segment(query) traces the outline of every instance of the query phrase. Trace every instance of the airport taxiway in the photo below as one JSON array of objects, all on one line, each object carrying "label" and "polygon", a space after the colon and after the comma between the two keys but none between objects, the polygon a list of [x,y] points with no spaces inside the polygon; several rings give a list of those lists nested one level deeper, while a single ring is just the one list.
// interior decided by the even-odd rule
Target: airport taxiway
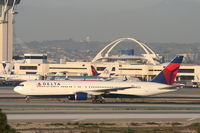
[{"label": "airport taxiway", "polygon": [[50,111],[46,110],[48,111],[4,111],[7,115],[9,121],[24,121],[28,122],[37,121],[66,121],[120,121],[171,121],[196,121],[200,120],[200,111],[174,111],[166,110],[168,111],[156,110],[157,111],[149,110],[145,110],[137,111],[133,110],[129,111],[121,110],[111,110],[113,111],[102,110],[98,111],[94,110],[93,111],[89,110],[74,110],[66,111],[68,110],[62,111]]}]

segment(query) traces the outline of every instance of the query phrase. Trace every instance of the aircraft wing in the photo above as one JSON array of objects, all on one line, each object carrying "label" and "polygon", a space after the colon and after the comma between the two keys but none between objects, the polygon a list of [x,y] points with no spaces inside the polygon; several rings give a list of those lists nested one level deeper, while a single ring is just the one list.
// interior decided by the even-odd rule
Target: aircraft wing
[{"label": "aircraft wing", "polygon": [[117,88],[113,88],[105,89],[93,90],[86,92],[92,95],[96,95],[107,94],[114,91],[123,90],[133,88],[135,87],[121,87]]},{"label": "aircraft wing", "polygon": [[184,87],[184,84],[180,84],[176,85],[172,85],[168,87],[160,88],[161,89],[179,89]]}]

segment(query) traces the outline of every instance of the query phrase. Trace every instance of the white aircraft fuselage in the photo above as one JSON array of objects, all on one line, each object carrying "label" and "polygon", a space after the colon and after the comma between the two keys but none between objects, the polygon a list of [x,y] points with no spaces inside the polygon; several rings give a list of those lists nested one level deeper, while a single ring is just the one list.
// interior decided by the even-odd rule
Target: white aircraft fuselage
[{"label": "white aircraft fuselage", "polygon": [[[16,87],[15,86],[14,91],[23,95],[30,96],[64,96],[71,95],[75,94],[79,92],[87,93],[89,95],[93,95],[110,94],[131,95],[142,96],[146,96],[158,94],[172,91],[176,91],[176,89],[170,89],[171,85],[161,84],[162,83],[146,82],[127,82],[97,81],[30,81],[28,82],[24,82],[20,84],[21,85]],[[125,89],[120,89],[120,88],[124,88]]]}]

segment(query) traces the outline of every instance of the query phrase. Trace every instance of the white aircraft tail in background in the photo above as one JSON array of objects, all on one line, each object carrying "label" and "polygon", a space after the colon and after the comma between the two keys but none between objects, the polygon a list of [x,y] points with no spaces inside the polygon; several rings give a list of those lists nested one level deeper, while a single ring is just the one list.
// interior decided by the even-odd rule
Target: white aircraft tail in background
[{"label": "white aircraft tail in background", "polygon": [[2,70],[1,74],[5,74],[10,75],[13,69],[14,65],[13,63],[5,62],[6,63],[1,63],[1,64],[3,68],[3,72]]},{"label": "white aircraft tail in background", "polygon": [[111,76],[111,72],[113,67],[111,66],[107,66],[109,67],[106,67],[103,71],[99,76],[99,77],[110,78]]}]

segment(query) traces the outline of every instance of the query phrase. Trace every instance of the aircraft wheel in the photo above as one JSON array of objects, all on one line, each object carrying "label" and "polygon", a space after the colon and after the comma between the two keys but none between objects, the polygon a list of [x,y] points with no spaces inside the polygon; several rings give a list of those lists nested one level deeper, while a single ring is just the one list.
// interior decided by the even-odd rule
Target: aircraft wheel
[{"label": "aircraft wheel", "polygon": [[69,101],[69,100],[70,99],[66,98],[61,102],[66,103],[70,102]]},{"label": "aircraft wheel", "polygon": [[30,97],[28,95],[26,98],[26,103],[30,103]]},{"label": "aircraft wheel", "polygon": [[94,98],[92,101],[93,104],[96,104],[97,102],[96,98],[95,100]]},{"label": "aircraft wheel", "polygon": [[105,103],[105,102],[104,98],[100,96],[96,96],[92,101],[92,103],[96,104],[97,103],[101,104]]},{"label": "aircraft wheel", "polygon": [[102,99],[99,101],[101,104],[105,103],[105,101],[106,100]]},{"label": "aircraft wheel", "polygon": [[94,104],[98,104],[96,103],[101,104],[105,103],[105,100],[101,99],[95,99],[97,100],[92,100],[93,105]]}]

